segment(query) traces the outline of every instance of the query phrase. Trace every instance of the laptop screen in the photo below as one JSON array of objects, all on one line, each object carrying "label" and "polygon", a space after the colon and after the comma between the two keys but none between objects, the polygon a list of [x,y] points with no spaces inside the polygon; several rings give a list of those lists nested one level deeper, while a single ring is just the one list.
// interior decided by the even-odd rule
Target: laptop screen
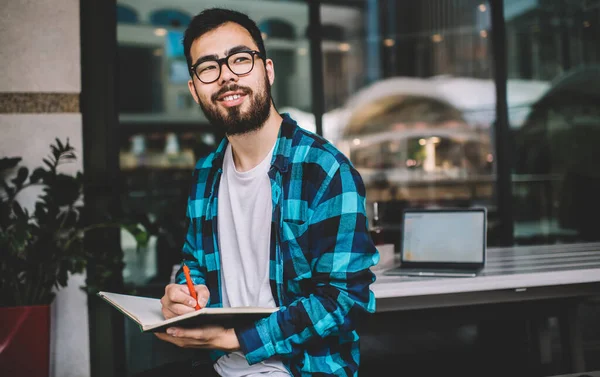
[{"label": "laptop screen", "polygon": [[486,229],[486,210],[477,210],[437,211],[407,211],[404,215],[404,226],[402,242],[402,261],[410,262],[453,263],[480,263],[484,261],[484,257],[486,241],[485,237]]}]

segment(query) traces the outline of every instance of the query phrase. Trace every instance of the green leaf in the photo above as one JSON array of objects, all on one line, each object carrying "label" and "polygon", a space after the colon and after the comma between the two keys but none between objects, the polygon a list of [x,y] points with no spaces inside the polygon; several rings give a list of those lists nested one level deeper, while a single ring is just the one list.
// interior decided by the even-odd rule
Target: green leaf
[{"label": "green leaf", "polygon": [[15,226],[12,241],[13,246],[13,250],[19,258],[24,258],[28,255],[26,255],[27,246],[29,246],[29,242],[32,238],[32,235],[29,229],[26,219],[21,218],[20,220],[15,223]]},{"label": "green leaf", "polygon": [[54,161],[56,161],[56,165],[58,165],[60,161],[61,152],[54,146],[52,146],[52,154],[54,158]]},{"label": "green leaf", "polygon": [[0,159],[0,172],[11,169],[17,166],[18,164],[22,159],[21,157],[14,157],[10,158],[8,157],[4,157]]},{"label": "green leaf", "polygon": [[34,184],[43,179],[46,174],[47,173],[45,169],[41,168],[36,168],[32,173],[30,177],[30,183],[33,184]]},{"label": "green leaf", "polygon": [[12,180],[13,184],[19,189],[22,187],[29,174],[29,170],[25,167],[21,167],[18,171],[17,176],[13,179]]},{"label": "green leaf", "polygon": [[[106,289],[114,285],[124,267],[122,249],[104,250],[101,245],[84,242],[82,235],[86,229],[124,228],[133,235],[139,247],[147,245],[150,237],[148,232],[156,230],[156,226],[146,219],[135,218],[126,220],[121,217],[115,219],[107,213],[108,223],[89,223],[82,218],[83,213],[80,201],[84,180],[89,179],[79,171],[74,177],[57,173],[57,165],[76,160],[76,150],[68,143],[57,139],[50,147],[51,152],[38,167],[30,172],[25,169],[16,172],[15,176],[5,180],[0,179],[0,247],[1,252],[0,269],[0,306],[12,303],[47,304],[53,300],[52,287],[63,287],[67,285],[69,273],[82,272],[92,259],[93,272],[87,276],[86,284],[93,289]],[[25,186],[25,181],[29,184],[41,184],[42,191],[35,203],[35,211],[31,214],[13,200],[20,186]],[[0,159],[0,170],[18,168],[20,158]],[[102,239],[101,231],[97,238]]]},{"label": "green leaf", "polygon": [[55,166],[58,166],[60,164],[70,162],[76,160],[76,156],[74,152],[75,149],[69,144],[69,140],[68,137],[65,145],[57,138],[55,140],[55,145],[50,146],[55,163]]},{"label": "green leaf", "polygon": [[9,186],[8,185],[4,180],[0,181],[0,184],[5,191],[8,196],[8,198],[10,198],[14,197],[15,193],[15,189]]},{"label": "green leaf", "polygon": [[77,260],[76,260],[73,267],[72,268],[72,272],[77,273],[83,272],[87,264],[86,261],[87,261],[86,258],[82,258]]},{"label": "green leaf", "polygon": [[60,160],[61,158],[61,161],[65,160],[69,161],[73,161],[76,160],[76,156],[74,153],[70,152],[69,152],[61,155]]},{"label": "green leaf", "polygon": [[53,163],[48,160],[49,159],[44,158],[43,161],[49,168],[52,171],[54,171],[55,167]]},{"label": "green leaf", "polygon": [[72,228],[77,228],[77,224],[78,216],[77,212],[72,210],[65,210],[60,213],[58,217],[58,220],[62,225],[65,228],[71,229]]},{"label": "green leaf", "polygon": [[63,174],[57,174],[55,181],[51,185],[48,193],[53,199],[57,206],[73,205],[80,197],[81,193],[81,185],[74,177]]},{"label": "green leaf", "polygon": [[135,236],[136,241],[139,246],[144,246],[144,247],[148,245],[149,238],[148,233],[142,231],[138,233]]},{"label": "green leaf", "polygon": [[68,279],[68,273],[66,269],[61,269],[58,274],[57,277],[57,284],[61,286],[59,287],[64,287],[67,285]]},{"label": "green leaf", "polygon": [[139,247],[143,247],[147,246],[149,239],[149,233],[144,230],[136,224],[126,224],[122,227],[131,234],[135,239],[138,246]]},{"label": "green leaf", "polygon": [[20,202],[14,201],[13,204],[13,209],[14,213],[18,219],[23,218],[28,218],[28,214],[23,209],[19,203]]},{"label": "green leaf", "polygon": [[44,206],[43,202],[37,202],[35,205],[35,211],[34,213],[35,217],[40,218],[44,217],[44,216],[46,213],[45,204]]}]

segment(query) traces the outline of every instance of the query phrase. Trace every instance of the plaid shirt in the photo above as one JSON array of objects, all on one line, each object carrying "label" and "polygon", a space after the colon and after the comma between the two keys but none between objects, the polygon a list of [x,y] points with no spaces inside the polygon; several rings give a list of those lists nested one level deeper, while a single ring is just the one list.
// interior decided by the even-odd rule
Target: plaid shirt
[{"label": "plaid shirt", "polygon": [[[379,259],[379,255],[369,235],[365,210],[365,189],[361,178],[348,159],[332,145],[318,136],[300,128],[286,113],[284,118],[275,147],[269,175],[271,183],[273,209],[270,238],[270,282],[272,294],[280,310],[248,326],[235,329],[242,351],[250,365],[278,355],[293,375],[349,376],[358,374],[359,358],[359,337],[356,328],[361,316],[375,311],[375,297],[369,286],[376,279],[370,269]],[[217,218],[218,191],[227,139],[225,138],[214,152],[197,163],[193,176],[194,180],[187,207],[189,226],[183,249],[183,254],[195,284],[206,284],[210,293],[209,307],[222,307]],[[180,269],[176,278],[177,283],[184,284],[186,279]],[[213,361],[225,353],[217,351],[211,351]]]}]

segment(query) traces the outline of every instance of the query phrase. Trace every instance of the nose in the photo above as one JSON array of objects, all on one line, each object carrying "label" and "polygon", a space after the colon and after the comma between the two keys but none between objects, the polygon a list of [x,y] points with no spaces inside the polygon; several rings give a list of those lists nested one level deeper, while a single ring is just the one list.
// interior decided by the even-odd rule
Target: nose
[{"label": "nose", "polygon": [[237,75],[230,70],[227,64],[223,63],[221,66],[221,74],[219,79],[219,83],[222,85],[228,82],[232,81],[237,82],[239,78],[238,75]]}]

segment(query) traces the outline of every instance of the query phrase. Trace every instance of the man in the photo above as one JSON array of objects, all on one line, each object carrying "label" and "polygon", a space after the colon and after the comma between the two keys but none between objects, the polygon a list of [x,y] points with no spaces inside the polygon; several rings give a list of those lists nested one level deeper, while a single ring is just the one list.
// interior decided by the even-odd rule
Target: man
[{"label": "man", "polygon": [[[213,125],[222,128],[226,135],[216,151],[197,163],[187,209],[189,227],[183,250],[185,262],[190,268],[199,304],[213,307],[242,306],[280,307],[277,312],[252,324],[232,329],[210,326],[193,329],[172,328],[157,337],[180,346],[210,349],[215,371],[221,376],[255,376],[266,373],[270,376],[309,375],[357,375],[359,364],[359,337],[355,328],[363,315],[374,312],[375,300],[369,286],[375,279],[369,268],[378,262],[379,256],[368,234],[365,210],[365,192],[362,180],[347,158],[324,139],[300,128],[287,114],[279,115],[271,98],[270,89],[275,77],[273,61],[267,58],[260,32],[255,23],[242,13],[221,9],[210,9],[202,12],[192,20],[184,36],[184,48],[191,71],[189,91]],[[193,311],[196,303],[185,284],[185,278],[181,270],[176,277],[177,283],[168,285],[162,298],[163,314],[167,318]]]}]

